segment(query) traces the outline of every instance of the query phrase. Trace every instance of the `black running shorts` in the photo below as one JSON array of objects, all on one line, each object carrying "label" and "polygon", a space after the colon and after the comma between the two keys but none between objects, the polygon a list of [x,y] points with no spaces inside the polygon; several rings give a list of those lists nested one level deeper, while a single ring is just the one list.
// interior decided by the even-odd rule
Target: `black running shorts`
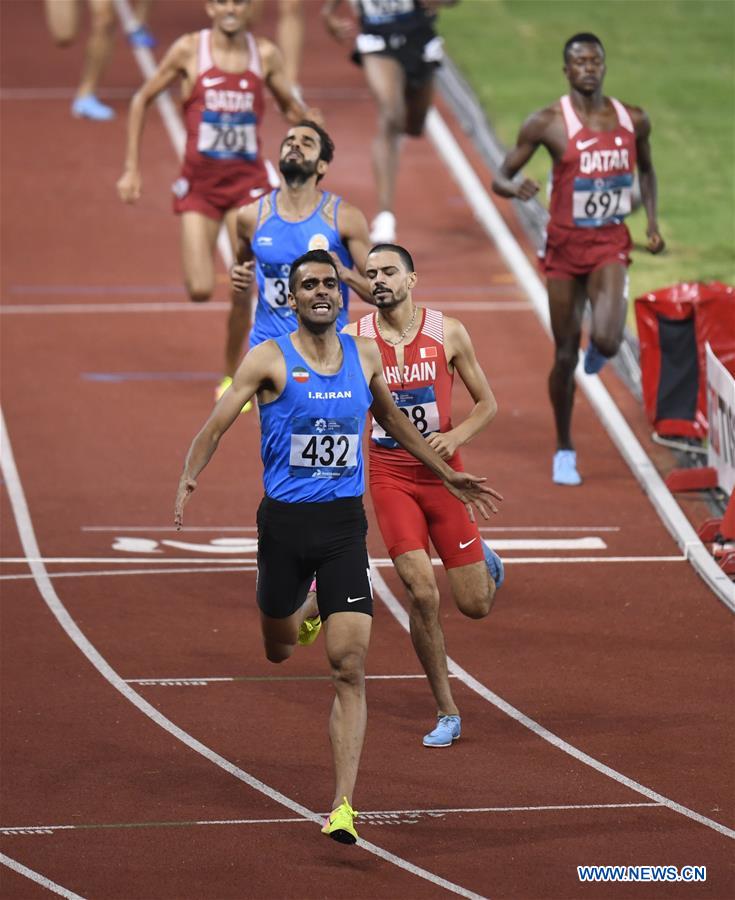
[{"label": "black running shorts", "polygon": [[323,503],[285,503],[265,496],[257,512],[258,548],[257,602],[263,613],[272,618],[287,618],[303,605],[312,578],[316,575],[318,608],[323,621],[334,612],[359,612],[372,615],[372,596],[366,545],[367,523],[361,497],[345,498]]},{"label": "black running shorts", "polygon": [[351,59],[360,66],[364,55],[374,54],[392,57],[398,62],[404,71],[407,85],[412,88],[419,88],[432,78],[435,70],[441,63],[443,53],[441,40],[430,26],[423,26],[407,32],[389,30],[391,26],[387,26],[383,29],[378,28],[359,34]]}]

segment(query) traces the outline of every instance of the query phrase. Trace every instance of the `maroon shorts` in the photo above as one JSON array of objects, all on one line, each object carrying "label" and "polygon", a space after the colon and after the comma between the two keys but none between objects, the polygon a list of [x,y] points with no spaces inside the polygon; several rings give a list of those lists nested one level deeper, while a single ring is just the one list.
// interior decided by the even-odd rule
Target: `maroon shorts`
[{"label": "maroon shorts", "polygon": [[570,279],[588,274],[612,263],[617,263],[629,267],[632,243],[629,231],[624,223],[600,228],[564,228],[552,225],[548,227],[545,247],[540,257],[540,266],[547,279]]},{"label": "maroon shorts", "polygon": [[423,466],[402,466],[390,467],[378,464],[371,454],[370,465],[370,490],[380,530],[391,560],[409,551],[423,549],[430,555],[430,539],[446,569],[472,564],[485,560],[477,522],[471,522],[464,504],[449,493],[439,479]]},{"label": "maroon shorts", "polygon": [[221,221],[227,211],[251,203],[271,190],[267,171],[264,166],[248,168],[227,169],[221,172],[214,167],[210,170],[189,169],[185,166],[181,175],[171,187],[174,195],[173,208],[176,214],[192,211],[197,212],[217,221]]}]

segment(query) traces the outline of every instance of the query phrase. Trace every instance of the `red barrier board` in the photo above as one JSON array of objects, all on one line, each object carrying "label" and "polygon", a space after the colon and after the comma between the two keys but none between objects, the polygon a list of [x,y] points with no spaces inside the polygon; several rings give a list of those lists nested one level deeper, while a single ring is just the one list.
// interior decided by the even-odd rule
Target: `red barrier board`
[{"label": "red barrier board", "polygon": [[639,340],[643,396],[646,413],[658,435],[703,438],[707,434],[705,344],[709,342],[716,356],[731,373],[735,374],[735,287],[716,282],[705,283],[694,282],[679,284],[642,295],[634,301]]}]

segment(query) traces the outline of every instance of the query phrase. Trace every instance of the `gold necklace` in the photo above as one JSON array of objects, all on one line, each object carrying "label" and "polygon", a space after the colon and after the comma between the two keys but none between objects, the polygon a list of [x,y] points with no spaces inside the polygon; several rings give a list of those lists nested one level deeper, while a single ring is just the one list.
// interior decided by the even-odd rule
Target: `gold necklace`
[{"label": "gold necklace", "polygon": [[413,314],[410,321],[406,327],[396,340],[392,340],[384,335],[380,323],[380,317],[379,312],[376,316],[376,323],[382,339],[387,343],[394,346],[399,344],[402,342],[413,326],[415,321],[418,309],[415,305]]}]

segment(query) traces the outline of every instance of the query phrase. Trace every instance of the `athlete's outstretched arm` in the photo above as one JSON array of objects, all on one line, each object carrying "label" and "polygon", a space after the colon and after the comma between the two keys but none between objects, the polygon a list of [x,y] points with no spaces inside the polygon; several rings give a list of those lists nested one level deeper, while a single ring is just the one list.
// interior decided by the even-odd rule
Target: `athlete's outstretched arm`
[{"label": "athlete's outstretched arm", "polygon": [[637,165],[638,169],[642,203],[646,212],[647,220],[647,234],[648,240],[647,249],[654,254],[661,252],[665,246],[664,241],[660,234],[657,219],[657,180],[652,158],[652,153],[649,140],[651,128],[650,121],[642,109],[630,110],[634,119],[636,134]]},{"label": "athlete's outstretched arm", "polygon": [[179,77],[186,77],[188,73],[187,66],[195,51],[196,35],[188,34],[178,39],[169,49],[161,61],[156,71],[141,87],[134,95],[130,103],[127,127],[127,146],[123,173],[117,183],[118,194],[124,202],[132,203],[138,200],[141,194],[140,155],[140,147],[147,110],[155,98]]},{"label": "athlete's outstretched arm", "polygon": [[272,42],[259,37],[258,45],[264,70],[264,79],[280,110],[290,124],[295,124],[305,119],[312,120],[323,126],[323,117],[319,109],[307,107],[294,91],[294,86],[289,80],[286,74],[282,56],[279,50]]},{"label": "athlete's outstretched arm", "polygon": [[464,325],[456,319],[444,317],[445,329],[445,346],[447,350],[448,362],[455,368],[466,387],[475,404],[468,417],[447,432],[434,432],[426,438],[427,443],[445,460],[449,460],[459,447],[467,443],[493,419],[497,412],[497,403],[484,372],[478,362],[470,337]]},{"label": "athlete's outstretched arm", "polygon": [[356,338],[364,367],[370,372],[369,385],[373,398],[371,413],[384,430],[409,452],[441,478],[448,490],[465,504],[470,518],[474,522],[473,505],[479,510],[483,518],[489,518],[490,511],[497,514],[498,510],[493,500],[503,500],[501,495],[483,483],[486,479],[469,473],[456,471],[449,467],[431,447],[395,404],[383,376],[380,354],[376,344],[370,338]]},{"label": "athlete's outstretched arm", "polygon": [[197,485],[197,477],[208,463],[216,450],[222,436],[238,417],[244,405],[263,387],[273,383],[277,361],[281,354],[272,342],[268,341],[254,348],[246,355],[235,374],[232,384],[215,406],[209,417],[190,445],[180,478],[175,503],[174,522],[178,530],[183,522],[183,509]]},{"label": "athlete's outstretched arm", "polygon": [[528,162],[542,142],[542,136],[548,122],[548,110],[542,110],[531,115],[523,124],[518,135],[516,145],[506,156],[492,183],[492,190],[497,194],[504,197],[529,200],[539,192],[539,183],[532,179],[526,178],[519,182],[513,180],[517,172]]}]

